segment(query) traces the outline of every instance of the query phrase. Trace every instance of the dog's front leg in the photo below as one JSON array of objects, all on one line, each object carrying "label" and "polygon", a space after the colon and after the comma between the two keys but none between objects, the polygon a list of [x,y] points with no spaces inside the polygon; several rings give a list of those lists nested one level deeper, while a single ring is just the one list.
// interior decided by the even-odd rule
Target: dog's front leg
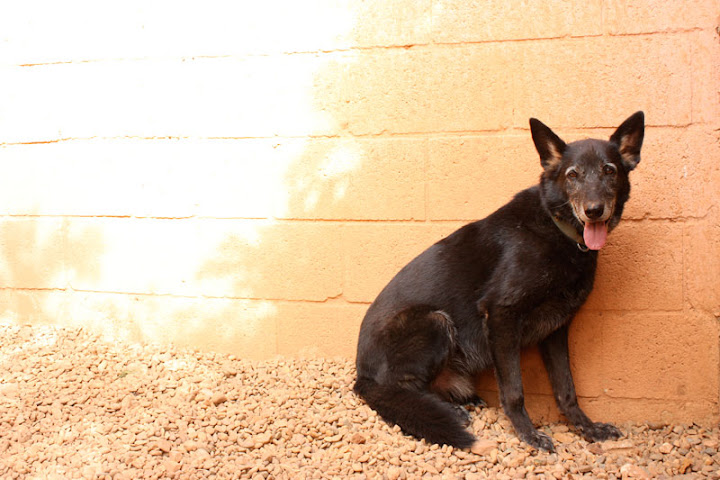
[{"label": "dog's front leg", "polygon": [[505,413],[510,420],[519,438],[535,448],[554,452],[554,447],[552,441],[548,436],[538,431],[533,425],[525,408],[520,363],[520,326],[512,314],[495,313],[488,316],[487,321],[487,337],[494,365],[495,372],[500,394],[501,403]]},{"label": "dog's front leg", "polygon": [[566,325],[551,334],[540,343],[540,351],[550,379],[557,404],[560,410],[588,441],[600,441],[615,438],[619,438],[622,434],[617,428],[610,424],[591,421],[578,405],[576,392],[570,368],[569,359],[568,336],[568,326]]}]

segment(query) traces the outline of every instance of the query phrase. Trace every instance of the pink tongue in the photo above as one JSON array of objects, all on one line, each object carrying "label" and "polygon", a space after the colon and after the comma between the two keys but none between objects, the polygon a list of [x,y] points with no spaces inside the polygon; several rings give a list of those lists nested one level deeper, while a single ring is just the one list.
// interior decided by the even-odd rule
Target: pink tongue
[{"label": "pink tongue", "polygon": [[607,236],[607,226],[605,222],[597,222],[593,223],[585,223],[583,235],[585,243],[588,248],[592,250],[600,250],[605,244]]}]

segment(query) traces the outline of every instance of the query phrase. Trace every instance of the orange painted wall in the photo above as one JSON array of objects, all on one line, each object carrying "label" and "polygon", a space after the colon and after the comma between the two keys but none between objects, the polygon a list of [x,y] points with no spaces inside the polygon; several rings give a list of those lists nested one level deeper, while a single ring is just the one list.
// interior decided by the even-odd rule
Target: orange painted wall
[{"label": "orange painted wall", "polygon": [[[573,361],[581,401],[590,415],[609,420],[703,421],[718,420],[720,281],[720,4],[717,0],[669,1],[578,0],[541,2],[469,0],[203,2],[192,8],[175,2],[131,0],[109,7],[97,2],[18,2],[0,15],[0,285],[0,321],[83,326],[113,338],[174,343],[259,359],[279,354],[353,357],[359,324],[369,303],[398,269],[427,246],[467,222],[485,216],[538,179],[541,167],[529,136],[528,117],[540,118],[568,141],[589,136],[607,137],[631,112],[645,110],[647,126],[642,163],[632,175],[633,190],[625,218],[601,254],[596,290],[572,327]],[[531,413],[549,418],[557,415],[537,352],[525,356],[525,379]],[[492,403],[495,389],[489,375],[480,387]]]}]

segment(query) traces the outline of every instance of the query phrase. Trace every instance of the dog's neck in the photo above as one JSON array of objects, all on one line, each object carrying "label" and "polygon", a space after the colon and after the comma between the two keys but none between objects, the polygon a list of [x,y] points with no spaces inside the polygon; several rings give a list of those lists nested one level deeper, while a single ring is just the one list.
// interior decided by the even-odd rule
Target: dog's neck
[{"label": "dog's neck", "polygon": [[561,219],[558,213],[552,213],[551,217],[553,221],[560,231],[566,236],[575,242],[576,242],[578,249],[586,253],[589,249],[585,244],[583,238],[571,224]]}]

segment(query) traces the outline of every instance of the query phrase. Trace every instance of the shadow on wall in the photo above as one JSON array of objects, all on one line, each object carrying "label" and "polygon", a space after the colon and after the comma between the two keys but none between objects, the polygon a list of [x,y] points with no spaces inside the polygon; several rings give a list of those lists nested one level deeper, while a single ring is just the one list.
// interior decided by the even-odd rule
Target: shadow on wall
[{"label": "shadow on wall", "polygon": [[[209,259],[198,269],[197,278],[203,294],[226,306],[213,316],[218,327],[197,332],[222,344],[220,349],[254,357],[274,352],[348,356],[354,352],[358,327],[366,306],[336,300],[345,294],[343,246],[348,230],[341,222],[348,220],[425,220],[424,179],[427,156],[427,140],[418,138],[391,138],[377,136],[401,115],[419,117],[424,101],[415,86],[426,81],[416,72],[405,69],[401,54],[377,55],[349,47],[387,46],[389,38],[410,44],[430,31],[430,4],[395,7],[378,2],[355,2],[337,11],[339,22],[323,14],[311,29],[337,37],[327,42],[334,48],[319,47],[324,53],[303,53],[258,63],[254,76],[267,77],[267,83],[284,98],[291,97],[291,111],[279,116],[295,118],[296,124],[277,124],[271,152],[247,169],[269,171],[270,198],[270,213],[257,219],[207,220],[206,238],[215,238],[215,247]],[[386,27],[397,31],[387,33],[374,28],[379,16]],[[238,315],[238,304],[248,307],[249,316]],[[262,101],[276,103],[270,90]],[[343,24],[346,31],[337,33],[337,24]],[[412,12],[394,12],[396,8],[412,9]],[[390,64],[377,65],[379,57]]]},{"label": "shadow on wall", "polygon": [[[92,282],[97,280],[104,243],[101,230],[91,227],[76,227],[63,218],[28,215],[10,217],[3,221],[0,231],[0,258],[2,274],[0,278],[0,321],[15,323],[73,323],[72,309],[73,301],[72,283],[76,281]],[[91,327],[102,329],[103,325],[99,324]],[[77,321],[78,325],[84,325],[85,321]],[[24,188],[29,184],[23,183],[20,187]]]},{"label": "shadow on wall", "polygon": [[[356,331],[350,318],[343,318],[352,310],[326,302],[343,294],[342,228],[336,220],[368,218],[382,199],[377,197],[379,182],[372,161],[394,163],[397,159],[378,156],[372,141],[359,141],[346,133],[347,123],[336,115],[335,103],[341,102],[359,61],[354,53],[275,55],[254,63],[257,83],[269,86],[260,96],[258,104],[276,104],[275,93],[279,91],[287,111],[277,112],[279,118],[293,118],[293,124],[281,121],[272,126],[276,139],[251,141],[262,143],[260,149],[236,161],[245,165],[238,171],[240,188],[261,181],[265,186],[254,198],[243,198],[239,192],[227,190],[227,203],[258,201],[266,207],[252,218],[240,212],[244,207],[238,204],[228,206],[219,219],[210,210],[202,228],[202,243],[211,252],[197,271],[196,279],[209,307],[195,317],[190,309],[181,314],[189,323],[178,329],[205,339],[202,343],[213,349],[253,358],[268,357],[279,352],[330,355],[345,355],[353,349]],[[358,13],[341,9],[339,23],[349,30],[340,34],[349,40]],[[312,27],[316,34],[325,31],[328,36],[337,36],[337,23],[323,14],[321,24]],[[199,324],[193,318],[205,318]]]}]

